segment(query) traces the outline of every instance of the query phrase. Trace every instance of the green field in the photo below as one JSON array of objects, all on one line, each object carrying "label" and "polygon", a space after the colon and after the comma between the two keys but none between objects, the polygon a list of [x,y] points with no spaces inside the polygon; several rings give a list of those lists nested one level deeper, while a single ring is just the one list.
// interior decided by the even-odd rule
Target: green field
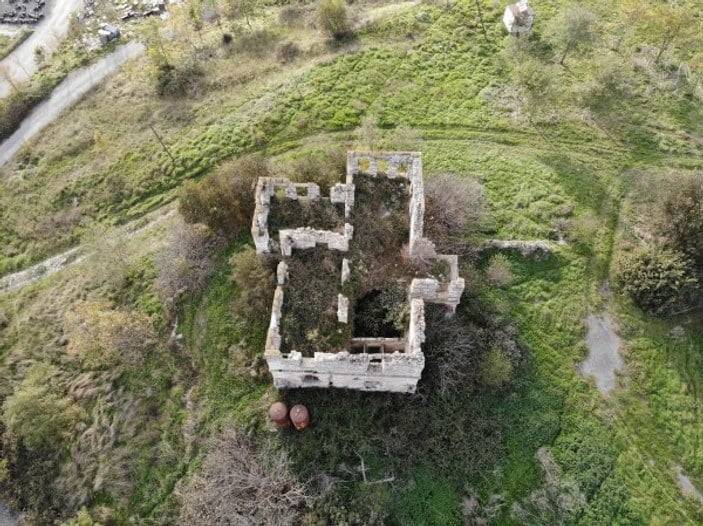
[{"label": "green field", "polygon": [[[585,2],[599,18],[600,43],[589,51],[575,52],[560,67],[542,33],[563,2],[537,0],[533,56],[553,77],[549,92],[520,101],[510,43],[501,23],[503,4],[482,1],[485,36],[473,0],[450,3],[353,4],[360,18],[355,38],[333,46],[309,26],[280,26],[277,6],[263,7],[253,26],[273,28],[272,42],[259,51],[220,52],[222,29],[211,23],[194,37],[184,9],[177,9],[170,23],[175,37],[163,40],[172,58],[187,54],[191,41],[208,50],[198,91],[182,99],[155,96],[149,57],[141,58],[65,114],[0,173],[0,273],[10,273],[89,239],[99,254],[114,246],[95,239],[174,201],[182,181],[207,175],[223,162],[253,151],[282,164],[334,147],[421,150],[426,181],[445,172],[482,181],[490,210],[478,239],[551,239],[555,252],[543,262],[507,253],[512,280],[502,287],[492,286],[485,276],[490,254],[461,262],[468,286],[456,322],[484,334],[504,330],[514,335],[522,351],[509,384],[499,389],[467,382],[446,393],[437,387],[430,362],[417,396],[326,390],[285,391],[283,400],[308,405],[314,425],[303,433],[269,431],[265,410],[279,396],[267,377],[250,373],[262,351],[266,319],[258,325],[233,311],[229,303],[238,293],[228,260],[250,240],[239,238],[218,255],[216,269],[202,292],[187,297],[178,321],[183,338],[180,348],[167,347],[171,325],[155,287],[158,254],[176,216],[141,234],[118,239],[124,257],[94,257],[19,290],[0,294],[0,401],[8,400],[36,364],[52,365],[52,389],[81,409],[57,450],[27,449],[2,426],[0,457],[12,460],[0,486],[9,501],[37,513],[37,523],[68,519],[84,506],[98,523],[107,508],[115,524],[178,524],[181,490],[200,469],[213,437],[229,425],[250,433],[254,441],[287,455],[291,472],[317,496],[300,515],[304,524],[451,525],[486,517],[490,524],[702,524],[703,503],[682,493],[677,481],[677,465],[703,490],[703,421],[699,413],[703,375],[703,328],[699,311],[664,320],[646,315],[619,293],[602,294],[614,258],[637,241],[634,233],[647,214],[631,174],[655,177],[703,170],[703,103],[695,94],[695,77],[672,80],[680,51],[672,47],[667,67],[635,67],[645,54],[641,38],[622,30],[619,8],[606,1]],[[156,337],[139,367],[87,366],[65,346],[66,313],[83,302],[107,302],[112,310],[147,317]],[[605,311],[617,319],[625,364],[617,389],[605,398],[576,368],[586,355],[584,318]],[[545,518],[520,519],[512,509],[546,484],[536,454],[543,446],[549,449],[563,480],[575,486],[585,500],[573,510]],[[582,95],[602,59],[617,60],[627,74],[628,96],[585,107]],[[273,55],[277,44],[289,40],[299,42],[302,54],[292,63],[280,64]],[[318,489],[321,472],[335,481],[324,495]],[[559,223],[570,221],[565,244],[557,243]],[[610,35],[624,35],[618,52],[605,45]],[[479,500],[470,519],[464,519],[468,497]],[[168,152],[155,140],[149,125],[159,130]],[[684,337],[671,336],[676,326],[684,327]],[[466,368],[479,367],[468,355]]]}]

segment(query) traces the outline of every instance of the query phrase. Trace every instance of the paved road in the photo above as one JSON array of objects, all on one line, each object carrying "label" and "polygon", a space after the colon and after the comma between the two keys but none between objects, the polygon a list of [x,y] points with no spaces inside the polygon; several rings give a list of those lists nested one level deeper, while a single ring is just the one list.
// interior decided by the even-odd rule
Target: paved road
[{"label": "paved road", "polygon": [[9,55],[0,62],[0,69],[5,72],[0,79],[0,98],[6,97],[12,91],[12,85],[4,76],[9,75],[15,83],[27,82],[38,68],[36,63],[34,50],[39,46],[43,47],[47,53],[53,52],[58,46],[68,32],[71,17],[82,5],[83,0],[50,0],[46,16],[36,25],[32,34]]},{"label": "paved road", "polygon": [[141,43],[129,42],[92,65],[76,70],[70,74],[55,88],[50,97],[34,108],[14,133],[0,145],[0,167],[9,161],[20,148],[50,123],[64,110],[77,102],[92,88],[97,85],[107,76],[116,71],[128,60],[142,54],[145,49]]}]

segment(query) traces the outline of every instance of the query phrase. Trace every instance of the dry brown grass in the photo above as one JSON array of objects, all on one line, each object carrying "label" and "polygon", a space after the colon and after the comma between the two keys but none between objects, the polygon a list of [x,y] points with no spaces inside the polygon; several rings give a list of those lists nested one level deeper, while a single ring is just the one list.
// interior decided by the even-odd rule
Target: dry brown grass
[{"label": "dry brown grass", "polygon": [[223,526],[228,525],[247,526],[264,525],[279,526],[295,524],[299,517],[300,510],[305,507],[308,498],[305,487],[290,472],[287,458],[283,452],[270,449],[257,450],[250,439],[232,427],[228,427],[214,440],[203,462],[202,470],[194,475],[186,485],[178,490],[182,503],[179,523],[197,526]]}]

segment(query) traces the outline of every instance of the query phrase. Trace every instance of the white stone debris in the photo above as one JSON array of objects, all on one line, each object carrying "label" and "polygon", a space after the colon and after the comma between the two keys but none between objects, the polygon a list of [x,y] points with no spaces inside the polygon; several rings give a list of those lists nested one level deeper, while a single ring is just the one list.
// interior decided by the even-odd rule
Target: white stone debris
[{"label": "white stone debris", "polygon": [[503,20],[505,26],[508,32],[512,35],[519,35],[529,33],[533,24],[535,15],[534,11],[529,5],[527,0],[520,0],[519,2],[507,6],[504,13]]},{"label": "white stone debris", "polygon": [[101,23],[98,30],[98,35],[101,45],[105,45],[114,40],[118,39],[121,36],[120,29],[116,27],[106,23]]},{"label": "white stone debris", "polygon": [[[460,300],[465,284],[458,271],[458,256],[437,254],[431,241],[423,237],[424,215],[425,206],[421,154],[417,152],[384,152],[376,153],[348,152],[346,182],[334,185],[330,190],[329,202],[345,204],[345,218],[349,220],[355,193],[354,177],[361,172],[360,164],[365,166],[363,173],[372,177],[406,178],[410,182],[408,251],[411,257],[443,261],[449,266],[449,281],[440,282],[432,278],[413,279],[408,290],[410,317],[407,333],[401,338],[352,338],[346,349],[338,352],[315,352],[313,357],[304,357],[300,351],[281,352],[280,324],[282,319],[285,288],[288,278],[288,265],[281,260],[277,269],[277,279],[265,349],[265,356],[276,388],[333,387],[370,391],[415,392],[425,364],[422,346],[425,340],[425,302],[440,303],[454,311]],[[278,232],[279,242],[277,246],[268,228],[271,198],[275,195],[284,195],[286,199],[322,199],[318,186],[311,183],[295,183],[281,178],[260,178],[256,185],[255,208],[251,231],[258,254],[268,254],[278,250],[283,257],[290,257],[294,249],[312,248],[318,245],[326,245],[329,250],[347,252],[354,233],[353,224],[345,223],[343,232],[309,228],[283,229]],[[339,292],[337,316],[340,323],[349,323],[349,298]],[[340,288],[350,277],[350,261],[346,257],[342,261]]]}]

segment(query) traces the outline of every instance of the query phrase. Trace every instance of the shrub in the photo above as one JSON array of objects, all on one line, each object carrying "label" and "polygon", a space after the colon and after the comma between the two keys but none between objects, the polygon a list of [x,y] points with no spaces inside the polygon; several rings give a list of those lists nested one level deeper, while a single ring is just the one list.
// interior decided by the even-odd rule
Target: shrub
[{"label": "shrub", "polygon": [[115,368],[121,366],[135,367],[143,363],[145,356],[155,344],[156,336],[148,317],[132,312],[112,309],[108,304],[93,302],[81,302],[65,315],[64,329],[69,341],[67,350],[69,354],[79,357],[84,367],[90,369]]},{"label": "shrub", "polygon": [[191,96],[196,94],[201,84],[201,79],[203,72],[199,64],[194,60],[187,60],[181,65],[176,65],[166,62],[160,64],[156,69],[156,90],[159,96],[166,97],[174,97]]},{"label": "shrub", "polygon": [[343,181],[346,171],[346,151],[340,147],[329,147],[314,151],[309,151],[304,155],[286,163],[281,169],[287,177],[296,182],[312,182],[318,184],[323,195],[329,193],[329,188],[335,184]]},{"label": "shrub", "polygon": [[283,64],[287,64],[294,61],[300,53],[300,48],[294,43],[289,41],[284,43],[279,46],[276,52],[276,58],[279,63]]},{"label": "shrub", "polygon": [[31,449],[59,449],[60,445],[70,436],[80,416],[80,409],[60,393],[57,384],[58,369],[48,364],[33,364],[12,395],[7,398],[3,406],[3,422],[7,430]]},{"label": "shrub", "polygon": [[235,45],[235,50],[242,53],[246,53],[257,57],[261,57],[271,52],[274,43],[280,38],[275,33],[267,29],[257,29],[243,34],[239,37]]},{"label": "shrub", "polygon": [[323,32],[336,40],[340,40],[348,36],[351,31],[351,27],[346,6],[343,0],[320,0],[318,8],[318,23]]},{"label": "shrub", "polygon": [[692,262],[682,253],[667,249],[648,246],[640,249],[618,262],[615,278],[617,284],[623,292],[631,296],[635,303],[644,310],[653,314],[670,315],[690,308],[694,301],[698,290],[698,281],[694,274]]},{"label": "shrub", "polygon": [[34,106],[46,96],[50,90],[45,93],[35,90],[26,90],[21,91],[14,91],[5,99],[0,104],[0,140],[8,137],[15,131]]},{"label": "shrub", "polygon": [[671,185],[671,189],[665,197],[662,212],[661,231],[671,245],[691,258],[695,263],[699,272],[703,272],[703,175],[699,174]]},{"label": "shrub", "polygon": [[548,22],[545,34],[550,43],[561,53],[559,63],[563,65],[567,55],[572,51],[590,47],[596,39],[596,27],[597,18],[591,11],[578,5],[567,6]]},{"label": "shrub", "polygon": [[300,509],[305,507],[307,499],[305,487],[291,474],[287,458],[283,452],[266,449],[257,452],[251,440],[230,426],[213,443],[203,462],[202,470],[193,476],[189,482],[179,493],[182,504],[178,524],[207,524],[213,526],[235,524],[254,524],[291,525],[298,522]]},{"label": "shrub", "polygon": [[268,322],[273,296],[275,281],[274,274],[261,257],[257,255],[253,248],[247,247],[242,251],[233,255],[230,260],[232,271],[232,278],[237,287],[237,293],[233,301],[233,307],[235,314],[253,323],[262,322]]},{"label": "shrub", "polygon": [[492,347],[484,356],[480,365],[480,371],[482,383],[487,386],[492,387],[500,387],[510,382],[512,378],[513,368],[512,362],[506,354],[498,347]]},{"label": "shrub", "polygon": [[242,234],[250,228],[254,207],[254,190],[258,178],[270,175],[267,162],[261,156],[251,155],[221,166],[215,173],[198,182],[188,181],[182,186],[179,202],[179,211],[187,223],[205,223],[215,232],[220,233],[230,239]]},{"label": "shrub", "polygon": [[510,284],[513,280],[513,275],[509,259],[504,254],[497,254],[492,256],[486,269],[486,277],[491,283],[499,287],[504,287]]},{"label": "shrub", "polygon": [[486,211],[486,201],[482,185],[473,178],[452,174],[442,174],[429,178],[425,184],[425,235],[436,243],[441,250],[451,250],[460,248],[459,245],[478,230]]},{"label": "shrub", "polygon": [[220,236],[214,234],[210,228],[202,224],[191,224],[179,223],[172,232],[167,245],[156,257],[156,266],[158,270],[157,287],[167,304],[171,304],[183,293],[197,294],[202,291],[208,279],[214,270],[217,255],[224,244],[224,239]]}]

